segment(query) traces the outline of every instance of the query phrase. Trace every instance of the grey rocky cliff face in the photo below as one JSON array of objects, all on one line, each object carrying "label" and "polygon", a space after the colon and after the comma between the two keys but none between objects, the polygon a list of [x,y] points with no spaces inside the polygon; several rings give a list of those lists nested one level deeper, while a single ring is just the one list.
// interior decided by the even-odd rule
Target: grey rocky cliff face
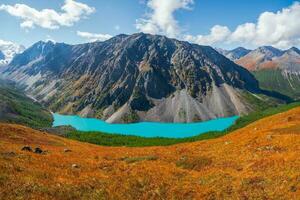
[{"label": "grey rocky cliff face", "polygon": [[77,45],[71,45],[48,42],[40,42],[15,57],[3,73],[5,77],[19,82],[26,86],[28,92],[55,112],[70,114],[76,113],[84,116],[101,118],[113,123],[118,122],[147,121],[182,122],[198,121],[247,113],[252,109],[244,97],[244,93],[254,93],[260,91],[256,80],[248,71],[221,55],[211,47],[195,45],[165,37],[139,33],[131,35],[120,35],[104,42],[99,42]]}]

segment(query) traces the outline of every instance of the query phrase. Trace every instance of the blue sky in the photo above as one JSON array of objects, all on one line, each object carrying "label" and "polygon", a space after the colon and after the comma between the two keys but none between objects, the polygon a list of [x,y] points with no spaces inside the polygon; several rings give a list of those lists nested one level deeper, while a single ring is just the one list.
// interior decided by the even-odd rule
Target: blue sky
[{"label": "blue sky", "polygon": [[[33,25],[29,22],[21,28],[20,24],[26,21],[24,15],[28,15],[28,11],[20,10],[16,11],[21,13],[16,16],[8,11],[9,8],[15,8],[16,4],[23,4],[39,12],[43,9],[50,9],[58,13],[64,13],[61,9],[66,2],[62,0],[1,0],[0,7],[0,19],[2,27],[0,31],[0,39],[6,41],[11,41],[28,47],[36,41],[50,39],[60,42],[75,44],[90,41],[96,39],[91,35],[87,36],[83,34],[78,34],[78,31],[87,33],[105,35],[107,38],[121,33],[125,33],[129,34],[142,31],[157,34],[161,34],[180,39],[201,44],[230,48],[237,46],[242,45],[252,48],[259,45],[272,45],[283,48],[293,45],[298,46],[300,37],[297,32],[300,24],[294,24],[297,30],[292,30],[290,35],[282,37],[277,36],[270,40],[267,35],[261,35],[257,25],[259,16],[263,13],[268,12],[272,12],[275,16],[284,9],[292,10],[286,14],[282,13],[277,19],[291,20],[290,23],[296,23],[295,17],[299,16],[298,7],[292,8],[299,1],[285,0],[173,0],[168,0],[170,4],[161,5],[161,3],[154,5],[156,0],[73,0],[91,8],[92,10],[85,9],[82,13],[72,19],[71,24],[65,25],[59,24],[55,29],[47,27],[40,26],[38,21]],[[237,27],[246,23],[251,23],[257,26],[252,35],[247,38],[242,37],[234,33]],[[167,19],[160,22],[161,15]],[[215,33],[210,30],[217,25]],[[269,22],[275,26],[277,21]],[[95,38],[103,38],[96,35]],[[178,6],[171,7],[177,3]],[[148,5],[152,2],[153,6]],[[136,26],[140,23],[141,27]],[[157,6],[166,6],[161,8]],[[268,21],[268,18],[262,22]],[[286,28],[289,29],[288,24]]]}]

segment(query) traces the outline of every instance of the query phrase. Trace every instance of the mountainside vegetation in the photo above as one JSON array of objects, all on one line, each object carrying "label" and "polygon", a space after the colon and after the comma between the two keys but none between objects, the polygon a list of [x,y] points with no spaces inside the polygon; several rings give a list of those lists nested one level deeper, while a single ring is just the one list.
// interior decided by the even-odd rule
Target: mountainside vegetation
[{"label": "mountainside vegetation", "polygon": [[295,47],[293,47],[285,51],[277,49],[273,47],[266,46],[264,47],[260,47],[250,52],[244,56],[234,62],[240,65],[251,71],[255,76],[258,81],[261,88],[271,91],[277,92],[287,96],[295,100],[300,100],[300,50]]},{"label": "mountainside vegetation", "polygon": [[267,70],[254,71],[253,73],[259,82],[260,87],[264,89],[272,91],[276,91],[280,93],[290,97],[297,100],[300,99],[300,75],[296,74],[285,74],[279,69],[265,69]]},{"label": "mountainside vegetation", "polygon": [[289,111],[265,118],[220,138],[210,140],[181,144],[165,147],[130,148],[126,147],[105,147],[84,143],[55,136],[18,125],[0,124],[0,199],[112,199],[116,200],[137,199],[284,199],[297,200],[300,195],[299,184],[300,170],[299,148],[300,138],[300,107]]},{"label": "mountainside vegetation", "polygon": [[3,122],[20,124],[28,126],[34,128],[42,128],[51,127],[53,119],[51,113],[47,110],[42,107],[39,103],[28,97],[22,92],[19,88],[15,87],[15,84],[9,83],[0,80],[0,121]]}]

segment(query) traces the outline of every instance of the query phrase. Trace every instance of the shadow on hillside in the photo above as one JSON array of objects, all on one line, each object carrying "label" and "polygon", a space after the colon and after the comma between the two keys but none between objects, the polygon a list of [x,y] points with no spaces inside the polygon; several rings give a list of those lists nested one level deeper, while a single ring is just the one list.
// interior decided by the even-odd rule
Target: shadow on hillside
[{"label": "shadow on hillside", "polygon": [[286,102],[287,103],[291,103],[296,101],[290,97],[275,91],[273,91],[265,90],[261,89],[262,94],[275,98],[279,99]]}]

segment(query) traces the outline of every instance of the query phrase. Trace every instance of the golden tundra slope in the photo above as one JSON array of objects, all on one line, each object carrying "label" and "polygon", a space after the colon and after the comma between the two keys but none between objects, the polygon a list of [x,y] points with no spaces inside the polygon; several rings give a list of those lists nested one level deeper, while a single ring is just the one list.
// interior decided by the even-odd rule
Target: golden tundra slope
[{"label": "golden tundra slope", "polygon": [[[300,199],[300,107],[287,112],[264,119],[221,138],[217,139],[167,147],[135,148],[117,147],[119,148],[97,146],[73,141],[43,133],[21,126],[0,124],[0,199],[139,199],[292,199]],[[48,151],[45,155],[20,150],[25,144],[34,148],[39,147]],[[64,151],[69,148],[71,152]]]}]

